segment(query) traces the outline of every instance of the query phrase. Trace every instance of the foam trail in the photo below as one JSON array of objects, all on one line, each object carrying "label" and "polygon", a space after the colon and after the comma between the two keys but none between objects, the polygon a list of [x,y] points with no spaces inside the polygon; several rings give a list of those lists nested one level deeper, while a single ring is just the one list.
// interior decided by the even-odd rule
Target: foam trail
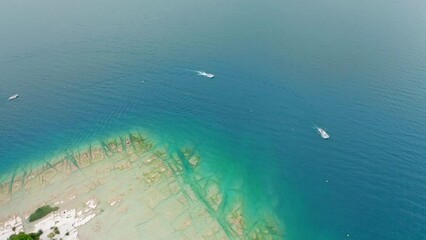
[{"label": "foam trail", "polygon": [[197,75],[204,76],[209,78],[213,78],[215,76],[213,74],[204,72],[205,71],[197,71],[199,70],[195,71],[199,74]]},{"label": "foam trail", "polygon": [[185,70],[189,72],[197,73],[197,75],[202,76],[209,78],[214,78],[214,74],[205,72],[205,71],[196,70],[183,68],[183,70]]}]

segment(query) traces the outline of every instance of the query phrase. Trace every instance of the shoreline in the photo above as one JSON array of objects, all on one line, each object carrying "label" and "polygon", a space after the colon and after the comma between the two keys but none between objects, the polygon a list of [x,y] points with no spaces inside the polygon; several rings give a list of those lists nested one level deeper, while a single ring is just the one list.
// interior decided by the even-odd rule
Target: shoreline
[{"label": "shoreline", "polygon": [[[94,208],[97,212],[93,218],[75,230],[78,234],[60,237],[68,239],[86,238],[96,236],[132,237],[137,239],[139,235],[157,237],[180,236],[192,239],[204,238],[247,238],[266,237],[274,239],[282,239],[284,234],[280,223],[268,206],[249,214],[252,210],[246,204],[244,191],[236,189],[231,191],[221,188],[221,180],[218,173],[207,173],[199,167],[203,164],[202,153],[197,152],[194,147],[187,146],[175,149],[170,145],[158,146],[146,137],[138,133],[131,133],[90,145],[86,149],[80,148],[75,152],[70,152],[42,165],[38,168],[23,171],[21,175],[13,175],[0,186],[0,215],[9,217],[0,219],[0,223],[14,215],[23,218],[23,230],[28,231],[37,230],[35,224],[29,224],[26,219],[32,211],[44,204],[54,204],[59,206],[59,211],[78,211],[89,200],[97,201],[98,208]],[[52,213],[49,217],[59,217]]]}]

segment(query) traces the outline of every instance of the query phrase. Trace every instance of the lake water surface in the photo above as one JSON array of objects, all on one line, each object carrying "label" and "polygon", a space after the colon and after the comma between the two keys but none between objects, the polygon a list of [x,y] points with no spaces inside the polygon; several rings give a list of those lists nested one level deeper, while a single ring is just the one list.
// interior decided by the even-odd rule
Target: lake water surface
[{"label": "lake water surface", "polygon": [[[426,1],[363,1],[312,0],[292,1],[254,1],[192,0],[170,1],[127,0],[57,1],[0,0],[0,175],[4,176],[30,163],[40,161],[86,143],[132,129],[142,129],[169,141],[191,141],[202,149],[216,152],[216,163],[226,165],[230,161],[259,188],[263,188],[285,226],[287,239],[357,239],[418,240],[426,237]],[[326,128],[332,138],[326,141],[321,139],[314,129],[315,125]],[[196,69],[214,73],[213,79],[197,76]],[[21,95],[16,101],[7,101],[8,97],[16,93]]]}]

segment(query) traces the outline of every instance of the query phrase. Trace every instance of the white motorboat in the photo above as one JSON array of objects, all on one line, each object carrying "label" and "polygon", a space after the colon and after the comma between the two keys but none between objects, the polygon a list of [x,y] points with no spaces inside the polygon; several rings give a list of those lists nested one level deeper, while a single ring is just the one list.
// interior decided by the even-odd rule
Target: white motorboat
[{"label": "white motorboat", "polygon": [[18,98],[20,96],[18,94],[14,94],[16,95],[11,95],[13,96],[9,97],[9,100],[14,100]]},{"label": "white motorboat", "polygon": [[330,137],[326,131],[324,129],[317,127],[318,134],[324,139],[328,139]]},{"label": "white motorboat", "polygon": [[197,71],[200,76],[204,76],[208,78],[214,78],[214,75],[210,73],[207,73],[203,71]]}]

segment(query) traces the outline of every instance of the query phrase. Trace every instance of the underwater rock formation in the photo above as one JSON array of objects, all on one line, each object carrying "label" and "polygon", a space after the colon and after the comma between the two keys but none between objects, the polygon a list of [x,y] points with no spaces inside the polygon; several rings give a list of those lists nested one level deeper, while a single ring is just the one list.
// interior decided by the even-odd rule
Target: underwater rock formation
[{"label": "underwater rock formation", "polygon": [[[158,144],[136,131],[126,135],[106,140],[88,147],[65,153],[56,159],[33,168],[29,167],[11,174],[0,186],[0,215],[5,216],[20,215],[24,217],[30,211],[45,203],[61,202],[64,207],[72,208],[89,197],[98,198],[101,211],[94,220],[81,227],[79,234],[83,240],[94,235],[98,237],[107,236],[112,239],[120,237],[130,237],[137,240],[139,235],[154,239],[172,237],[176,239],[284,239],[282,227],[271,209],[266,205],[262,208],[254,210],[247,200],[247,191],[236,185],[226,187],[223,181],[223,175],[209,170],[202,155],[194,145]],[[23,198],[31,202],[18,207]]]}]

